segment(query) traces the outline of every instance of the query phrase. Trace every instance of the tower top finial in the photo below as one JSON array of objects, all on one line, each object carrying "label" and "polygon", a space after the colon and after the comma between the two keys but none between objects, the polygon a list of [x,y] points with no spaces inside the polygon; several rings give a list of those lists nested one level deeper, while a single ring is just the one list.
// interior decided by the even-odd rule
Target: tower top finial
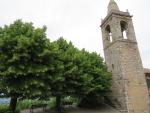
[{"label": "tower top finial", "polygon": [[112,11],[112,10],[117,11],[119,11],[119,8],[117,4],[114,0],[110,0],[109,4],[108,5],[108,13]]}]

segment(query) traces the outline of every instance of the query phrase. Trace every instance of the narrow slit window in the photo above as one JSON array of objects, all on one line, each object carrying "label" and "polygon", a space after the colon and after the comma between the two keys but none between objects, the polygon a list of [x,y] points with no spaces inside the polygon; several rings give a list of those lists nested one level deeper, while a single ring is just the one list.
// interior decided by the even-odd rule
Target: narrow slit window
[{"label": "narrow slit window", "polygon": [[110,31],[109,35],[110,41],[111,43],[113,41],[112,37],[112,33]]}]

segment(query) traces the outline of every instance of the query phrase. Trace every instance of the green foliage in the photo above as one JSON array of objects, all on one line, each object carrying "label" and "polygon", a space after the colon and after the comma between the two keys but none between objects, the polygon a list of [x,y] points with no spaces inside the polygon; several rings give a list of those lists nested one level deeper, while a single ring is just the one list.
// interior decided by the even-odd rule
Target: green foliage
[{"label": "green foliage", "polygon": [[17,105],[17,109],[22,110],[26,109],[30,109],[32,105],[44,104],[48,104],[49,109],[50,108],[53,108],[55,104],[55,103],[54,99],[50,99],[49,101],[39,100],[34,100],[27,99],[23,100],[20,100]]},{"label": "green foliage", "polygon": [[55,98],[51,98],[51,99],[47,101],[43,100],[29,100],[31,99],[20,100],[17,104],[17,109],[21,111],[22,110],[26,109],[30,109],[33,104],[35,105],[42,104],[47,104],[48,106],[47,107],[51,109],[53,109],[55,107],[56,103]]},{"label": "green foliage", "polygon": [[67,96],[63,98],[62,101],[63,103],[68,102],[72,102],[73,105],[77,106],[79,102],[78,98],[76,98],[71,96]]},{"label": "green foliage", "polygon": [[[0,113],[13,113],[13,111],[7,106],[9,105],[2,104],[4,105],[0,105]],[[14,112],[16,113],[20,113],[20,110],[18,109]]]},{"label": "green foliage", "polygon": [[77,72],[76,65],[74,65],[73,60],[73,54],[74,54],[76,49],[74,47],[70,42],[69,44],[62,38],[61,38],[59,39],[55,42],[52,42],[57,46],[58,52],[56,57],[55,55],[55,62],[57,62],[53,65],[55,65],[55,70],[51,73],[52,77],[52,84],[56,84],[55,85],[51,85],[52,93],[54,96],[58,94],[65,95],[71,91],[67,83],[70,82],[67,79],[67,77],[72,77],[72,79],[75,72],[76,70]]},{"label": "green foliage", "polygon": [[8,105],[4,104],[1,104],[0,107],[0,111],[3,111],[8,109]]},{"label": "green foliage", "polygon": [[48,49],[49,45],[47,43],[48,39],[46,37],[45,32],[45,28],[39,28],[35,29],[32,25],[32,23],[24,23],[20,20],[18,20],[9,26],[5,26],[5,27],[0,29],[0,58],[1,62],[0,63],[1,67],[0,70],[1,84],[3,84],[3,86],[8,86],[3,88],[6,92],[3,93],[7,93],[8,96],[13,96],[22,97],[28,95],[30,95],[32,90],[32,96],[35,96],[41,94],[41,91],[36,89],[38,88],[43,88],[43,84],[40,78],[38,80],[39,76],[44,76],[45,73],[48,69],[49,62],[48,61],[46,62],[47,57],[50,53],[47,52],[49,48]]},{"label": "green foliage", "polygon": [[56,105],[56,101],[55,98],[51,98],[47,103],[49,108],[52,109],[54,109]]},{"label": "green foliage", "polygon": [[[45,83],[46,75],[49,71],[52,57],[54,55],[52,51],[50,51],[54,49],[53,45],[50,45],[50,41],[46,38],[46,34],[45,33],[46,29],[45,27],[41,28],[34,28],[32,24],[33,23],[24,23],[20,20],[17,20],[12,24],[8,26],[4,26],[3,28],[0,28],[0,78],[0,82],[1,92],[6,95],[4,96],[10,97],[15,99],[12,100],[17,100],[17,98],[42,98],[45,96],[50,95],[50,91],[48,91],[49,89]],[[15,101],[11,101],[10,107],[14,107],[11,109],[15,109]],[[43,92],[47,90],[47,93]]]},{"label": "green foliage", "polygon": [[83,77],[84,83],[83,83],[85,90],[85,95],[80,99],[80,103],[79,105],[83,107],[92,107],[97,105],[103,102],[104,97],[108,96],[109,95],[111,91],[110,92],[111,82],[111,73],[108,72],[105,63],[104,63],[102,58],[96,52],[90,53],[84,50],[82,50],[80,54],[82,54],[82,62],[79,64],[80,68],[82,71],[83,72],[81,76]]},{"label": "green foliage", "polygon": [[[74,45],[70,42],[68,43],[65,39],[61,38],[54,42],[50,42],[46,36],[46,27],[40,28],[35,28],[32,23],[25,23],[20,20],[16,20],[13,24],[6,26],[0,28],[0,88],[0,92],[4,94],[3,96],[11,97],[15,100],[20,99],[25,99],[23,98],[29,99],[46,100],[52,96],[57,97],[65,97],[70,96],[74,98],[78,98],[81,102],[84,100],[92,99],[90,95],[93,95],[93,97],[98,99],[109,95],[111,84],[111,74],[107,70],[107,68],[102,58],[96,52],[90,53],[84,50],[80,50],[74,47]],[[20,108],[22,109],[30,107],[32,102],[30,103],[29,101],[24,103],[20,103]],[[14,101],[12,104],[16,103]],[[28,103],[28,105],[25,104]]]},{"label": "green foliage", "polygon": [[17,108],[21,110],[27,109],[31,108],[31,107],[33,103],[33,101],[31,100],[21,100],[23,101],[19,101],[17,104]]},{"label": "green foliage", "polygon": [[108,96],[110,92],[111,82],[111,75],[107,70],[107,69],[106,65],[101,57],[96,53],[95,52],[91,53],[88,52],[83,49],[84,50],[80,50],[74,47],[71,42],[67,43],[62,37],[55,42],[58,46],[59,53],[58,56],[59,56],[57,60],[61,62],[60,63],[58,67],[63,67],[58,69],[61,69],[56,72],[60,74],[58,74],[54,73],[54,77],[56,78],[51,80],[56,82],[52,83],[56,85],[51,86],[53,90],[51,90],[54,95],[57,91],[57,93],[62,96],[70,96],[78,98],[81,102],[81,104],[83,100],[85,104],[86,103],[91,102],[91,100],[96,100],[98,101],[94,103],[99,103],[102,99],[103,97]]}]

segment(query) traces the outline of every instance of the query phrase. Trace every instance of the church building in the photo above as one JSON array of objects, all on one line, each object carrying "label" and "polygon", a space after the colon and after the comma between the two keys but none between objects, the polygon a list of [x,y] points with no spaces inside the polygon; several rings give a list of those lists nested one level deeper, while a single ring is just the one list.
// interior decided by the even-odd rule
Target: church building
[{"label": "church building", "polygon": [[148,69],[144,68],[144,71],[147,84],[148,88],[149,95],[150,97],[150,69]]},{"label": "church building", "polygon": [[102,36],[103,44],[105,59],[109,71],[112,72],[112,95],[111,99],[117,109],[118,108],[121,112],[122,113],[150,113],[150,98],[149,96],[150,92],[149,87],[150,89],[150,70],[148,69],[144,69],[142,63],[139,51],[133,24],[132,20],[132,16],[127,10],[126,12],[120,11],[118,6],[114,0],[110,0],[108,7],[107,16],[102,20],[101,25]]}]

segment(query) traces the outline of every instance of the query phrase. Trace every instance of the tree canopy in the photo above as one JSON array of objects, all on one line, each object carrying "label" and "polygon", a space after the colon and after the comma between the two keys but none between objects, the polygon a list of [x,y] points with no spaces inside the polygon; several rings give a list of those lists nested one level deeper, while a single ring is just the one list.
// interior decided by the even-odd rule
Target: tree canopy
[{"label": "tree canopy", "polygon": [[42,91],[48,90],[44,88],[46,87],[46,86],[42,80],[49,69],[50,60],[46,60],[51,58],[51,54],[50,50],[52,49],[49,44],[49,40],[46,38],[46,34],[45,33],[46,29],[45,27],[41,28],[34,28],[32,24],[33,23],[24,23],[20,20],[17,20],[12,24],[8,26],[7,25],[2,28],[1,26],[0,31],[0,75],[1,79],[0,83],[3,87],[2,88],[4,92],[3,92],[6,96],[11,97],[11,100],[10,105],[13,110],[15,108],[15,104],[13,103],[17,102],[17,98],[22,97],[30,98],[31,96],[33,97],[37,97],[42,94]]},{"label": "tree canopy", "polygon": [[24,98],[32,98],[45,99],[49,98],[53,96],[56,97],[57,103],[58,112],[61,112],[60,106],[61,102],[61,98],[65,96],[72,96],[77,98],[82,101],[91,95],[95,98],[103,97],[108,95],[110,91],[111,83],[111,74],[107,70],[107,68],[102,58],[97,53],[93,52],[91,53],[85,50],[84,49],[80,50],[74,46],[71,42],[68,42],[64,39],[62,37],[52,43],[47,37],[46,34],[46,27],[40,28],[35,28],[32,23],[25,23],[20,20],[18,20],[11,24],[0,28],[0,90],[3,96],[11,97],[10,108],[15,110],[17,99]]}]

